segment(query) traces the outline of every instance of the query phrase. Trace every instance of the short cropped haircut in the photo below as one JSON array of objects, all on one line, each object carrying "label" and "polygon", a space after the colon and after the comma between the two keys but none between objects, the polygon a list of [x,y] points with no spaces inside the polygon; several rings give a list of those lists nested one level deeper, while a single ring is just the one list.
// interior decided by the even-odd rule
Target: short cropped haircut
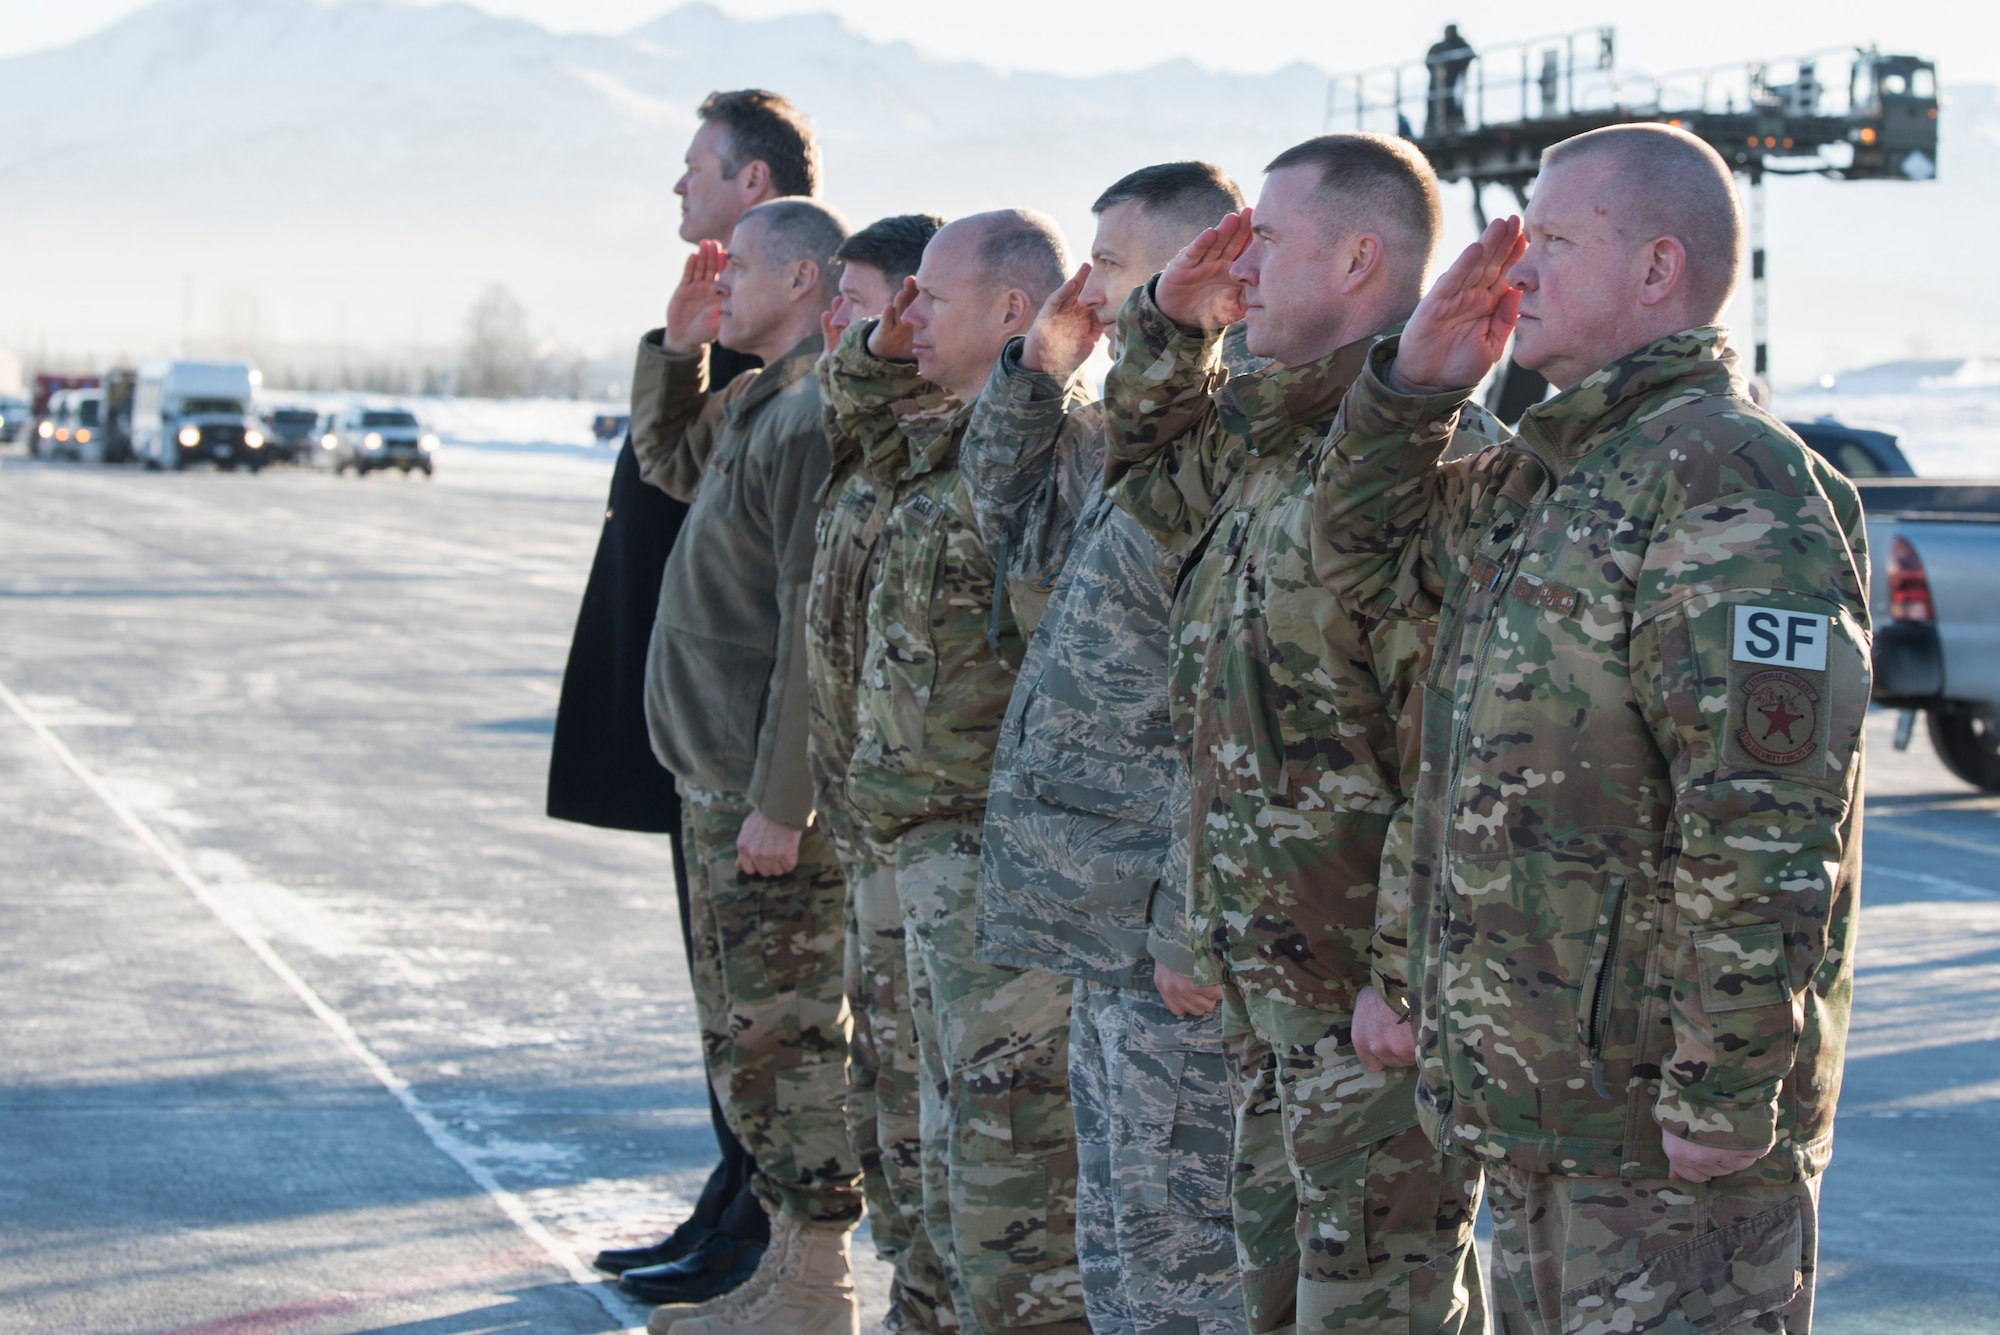
[{"label": "short cropped haircut", "polygon": [[1615,162],[1617,199],[1622,206],[1621,230],[1635,237],[1670,235],[1680,241],[1687,255],[1690,296],[1708,320],[1720,316],[1740,280],[1745,226],[1732,172],[1714,148],[1683,129],[1655,123],[1636,123],[1601,128],[1558,142],[1543,151],[1542,169],[1605,157]]},{"label": "short cropped haircut", "polygon": [[760,89],[712,92],[697,109],[700,120],[720,123],[728,132],[720,156],[724,176],[733,180],[751,161],[764,161],[770,174],[773,188],[780,196],[817,197],[822,177],[818,141],[801,113],[785,97]]},{"label": "short cropped haircut", "polygon": [[1203,161],[1180,161],[1145,167],[1128,174],[1103,192],[1090,208],[1095,216],[1120,203],[1136,202],[1144,218],[1191,239],[1229,213],[1242,209],[1244,201],[1239,187],[1221,168]]},{"label": "short cropped haircut", "polygon": [[1033,210],[1011,209],[979,214],[965,220],[980,225],[979,252],[982,269],[990,279],[1024,291],[1037,307],[1066,280],[1068,268],[1067,247],[1059,227],[1051,217]]},{"label": "short cropped haircut", "polygon": [[943,218],[930,214],[906,214],[883,218],[850,235],[835,254],[840,262],[868,265],[880,271],[894,288],[919,268],[924,248],[945,222]]},{"label": "short cropped haircut", "polygon": [[781,198],[764,202],[746,211],[737,226],[753,218],[764,220],[765,228],[762,242],[767,262],[778,266],[811,259],[818,267],[820,286],[829,303],[837,290],[839,267],[836,258],[848,236],[847,224],[838,212],[819,202],[802,198]]},{"label": "short cropped haircut", "polygon": [[1346,132],[1323,135],[1303,142],[1279,154],[1265,169],[1267,174],[1290,167],[1309,166],[1319,170],[1323,238],[1330,243],[1354,231],[1386,228],[1419,246],[1424,269],[1429,269],[1442,233],[1442,209],[1436,174],[1418,148],[1400,137],[1369,133]]}]

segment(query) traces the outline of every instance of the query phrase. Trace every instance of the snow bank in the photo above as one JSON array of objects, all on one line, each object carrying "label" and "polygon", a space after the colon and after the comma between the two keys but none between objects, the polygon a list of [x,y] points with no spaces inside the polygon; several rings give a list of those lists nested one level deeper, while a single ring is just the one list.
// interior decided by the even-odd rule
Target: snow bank
[{"label": "snow bank", "polygon": [[[1782,417],[1797,421],[1829,416],[1847,424],[1888,430],[1900,435],[1902,448],[1919,475],[1934,477],[2000,477],[2000,386],[1989,373],[1993,363],[1970,361],[1962,363],[1906,363],[1843,375],[1832,388],[1790,392],[1776,396],[1773,408]],[[1851,383],[1871,391],[1884,390],[1900,380],[1903,387],[1895,392],[1846,392]]]}]

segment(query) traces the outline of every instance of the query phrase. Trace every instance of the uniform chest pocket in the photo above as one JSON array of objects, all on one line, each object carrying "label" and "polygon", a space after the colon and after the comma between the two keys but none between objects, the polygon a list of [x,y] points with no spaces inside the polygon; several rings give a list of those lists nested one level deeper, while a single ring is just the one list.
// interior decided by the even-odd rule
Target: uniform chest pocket
[{"label": "uniform chest pocket", "polygon": [[923,769],[925,723],[938,677],[939,658],[933,627],[933,609],[948,536],[946,506],[924,493],[907,499],[889,519],[871,633],[881,640],[865,691],[869,722],[857,761],[894,773],[915,774]]}]

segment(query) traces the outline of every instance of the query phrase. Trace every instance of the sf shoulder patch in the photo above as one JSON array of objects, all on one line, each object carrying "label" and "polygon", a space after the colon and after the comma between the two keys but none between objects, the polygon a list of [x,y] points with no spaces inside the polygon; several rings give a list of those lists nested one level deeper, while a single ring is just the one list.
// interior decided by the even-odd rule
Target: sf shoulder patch
[{"label": "sf shoulder patch", "polygon": [[1723,763],[1734,770],[1781,770],[1818,775],[1826,765],[1831,721],[1830,675],[1826,670],[1830,622],[1827,614],[1737,604],[1733,609]]}]

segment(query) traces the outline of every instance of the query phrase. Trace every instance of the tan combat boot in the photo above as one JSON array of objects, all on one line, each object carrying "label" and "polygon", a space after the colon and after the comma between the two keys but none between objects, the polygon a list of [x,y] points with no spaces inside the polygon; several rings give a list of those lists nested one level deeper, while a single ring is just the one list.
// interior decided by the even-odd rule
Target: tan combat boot
[{"label": "tan combat boot", "polygon": [[757,1292],[754,1279],[737,1290],[741,1300],[724,1310],[683,1318],[673,1326],[674,1335],[860,1335],[859,1311],[851,1270],[848,1226],[807,1224],[782,1212],[775,1217],[772,1244],[782,1255],[770,1283]]},{"label": "tan combat boot", "polygon": [[752,1275],[740,1285],[726,1293],[697,1304],[675,1304],[656,1307],[649,1316],[646,1328],[649,1335],[668,1335],[668,1331],[685,1332],[684,1322],[694,1318],[720,1316],[743,1302],[768,1290],[775,1279],[791,1239],[773,1226],[769,1243]]}]

